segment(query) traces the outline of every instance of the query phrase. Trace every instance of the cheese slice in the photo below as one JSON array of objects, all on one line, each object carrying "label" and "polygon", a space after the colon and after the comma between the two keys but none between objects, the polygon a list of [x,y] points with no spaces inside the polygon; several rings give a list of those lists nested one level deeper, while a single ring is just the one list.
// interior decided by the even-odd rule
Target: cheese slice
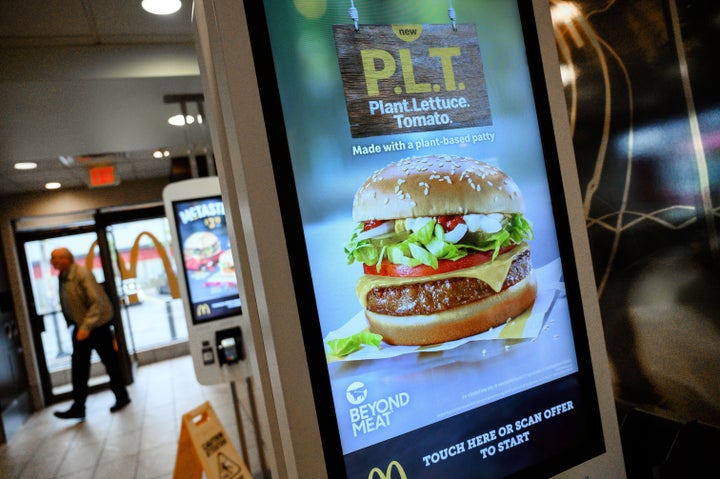
[{"label": "cheese slice", "polygon": [[513,261],[520,254],[529,249],[528,243],[522,243],[512,250],[495,258],[495,260],[475,266],[454,271],[420,278],[416,277],[396,277],[377,275],[364,275],[360,278],[356,287],[356,293],[363,308],[365,308],[367,295],[373,288],[383,288],[423,282],[427,282],[457,277],[463,277],[476,278],[486,283],[496,292],[500,291]]}]

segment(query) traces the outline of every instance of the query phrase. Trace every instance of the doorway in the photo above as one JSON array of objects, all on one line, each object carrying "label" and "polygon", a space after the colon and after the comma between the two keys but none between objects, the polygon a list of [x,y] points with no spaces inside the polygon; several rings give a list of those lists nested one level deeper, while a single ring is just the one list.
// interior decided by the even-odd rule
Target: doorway
[{"label": "doorway", "polygon": [[[168,223],[161,205],[119,210],[90,212],[81,222],[56,224],[51,228],[14,229],[20,262],[33,341],[35,348],[41,385],[46,405],[69,399],[72,391],[70,364],[72,344],[68,326],[60,308],[58,294],[58,272],[49,265],[50,252],[57,247],[69,247],[77,262],[91,269],[99,283],[104,285],[115,311],[114,328],[124,376],[128,385],[132,382],[133,368],[142,364],[187,354],[187,328],[170,249],[171,239]],[[93,351],[90,384],[91,391],[109,386],[109,380],[97,354]]]},{"label": "doorway", "polygon": [[[106,271],[99,248],[97,235],[92,225],[86,225],[17,234],[20,263],[24,266],[23,277],[26,294],[31,328],[46,405],[69,398],[72,390],[71,381],[71,359],[72,347],[71,332],[61,311],[58,293],[58,272],[51,267],[49,261],[51,250],[60,247],[68,247],[74,256],[76,261],[90,269],[99,283],[103,285],[112,299],[111,288],[105,281]],[[91,390],[108,385],[109,380],[96,353],[93,351],[91,366],[90,383]],[[127,360],[122,360],[126,382],[131,382],[132,376]],[[115,319],[114,324],[116,332],[122,328]],[[122,359],[126,359],[127,355],[120,349]]]},{"label": "doorway", "polygon": [[159,206],[138,211],[103,212],[96,216],[96,225],[108,241],[114,280],[121,308],[121,314],[126,343],[131,357],[140,365],[188,353],[187,341],[188,335],[184,309],[177,282],[176,269],[171,249],[171,235],[163,207]]}]

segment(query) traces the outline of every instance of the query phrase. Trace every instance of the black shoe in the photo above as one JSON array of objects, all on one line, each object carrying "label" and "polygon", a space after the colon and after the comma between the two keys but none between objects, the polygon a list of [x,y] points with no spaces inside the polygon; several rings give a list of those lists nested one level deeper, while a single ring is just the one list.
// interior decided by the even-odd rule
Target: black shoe
[{"label": "black shoe", "polygon": [[85,414],[84,410],[82,410],[71,407],[71,408],[65,411],[55,411],[54,414],[55,417],[63,419],[78,419],[85,420]]},{"label": "black shoe", "polygon": [[131,401],[130,398],[126,398],[122,400],[118,400],[110,409],[110,412],[113,413],[117,412],[123,409],[130,404]]}]

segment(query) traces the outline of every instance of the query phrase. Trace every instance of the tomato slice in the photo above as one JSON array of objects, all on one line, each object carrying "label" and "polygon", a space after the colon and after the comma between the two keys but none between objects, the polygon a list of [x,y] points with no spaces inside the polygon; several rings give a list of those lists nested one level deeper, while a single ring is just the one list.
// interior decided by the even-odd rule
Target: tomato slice
[{"label": "tomato slice", "polygon": [[[386,260],[381,261],[380,271],[377,270],[376,265],[363,265],[365,274],[398,277],[421,277],[450,272],[479,265],[488,262],[492,259],[492,250],[485,252],[475,252],[457,260],[452,260],[442,259],[438,260],[438,268],[436,269],[426,265],[420,265],[413,267],[397,264],[393,264]],[[499,254],[503,254],[515,247],[513,246],[500,249]]]},{"label": "tomato slice", "polygon": [[377,227],[385,223],[388,220],[369,220],[364,223],[363,227],[363,231],[368,231]]},{"label": "tomato slice", "polygon": [[457,216],[438,216],[436,220],[438,224],[442,226],[444,231],[447,232],[454,230],[459,224],[464,224],[465,222],[462,216],[455,215]]}]

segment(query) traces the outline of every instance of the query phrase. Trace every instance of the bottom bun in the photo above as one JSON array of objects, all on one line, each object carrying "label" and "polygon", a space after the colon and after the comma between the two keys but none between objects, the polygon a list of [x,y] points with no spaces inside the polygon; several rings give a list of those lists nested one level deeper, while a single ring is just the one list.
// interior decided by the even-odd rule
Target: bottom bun
[{"label": "bottom bun", "polygon": [[484,332],[500,325],[517,316],[534,304],[537,292],[535,273],[531,271],[524,279],[509,288],[487,298],[438,313],[428,315],[394,316],[381,314],[366,310],[365,314],[369,324],[371,332],[382,335],[386,343],[398,345],[429,345],[458,339]]}]

